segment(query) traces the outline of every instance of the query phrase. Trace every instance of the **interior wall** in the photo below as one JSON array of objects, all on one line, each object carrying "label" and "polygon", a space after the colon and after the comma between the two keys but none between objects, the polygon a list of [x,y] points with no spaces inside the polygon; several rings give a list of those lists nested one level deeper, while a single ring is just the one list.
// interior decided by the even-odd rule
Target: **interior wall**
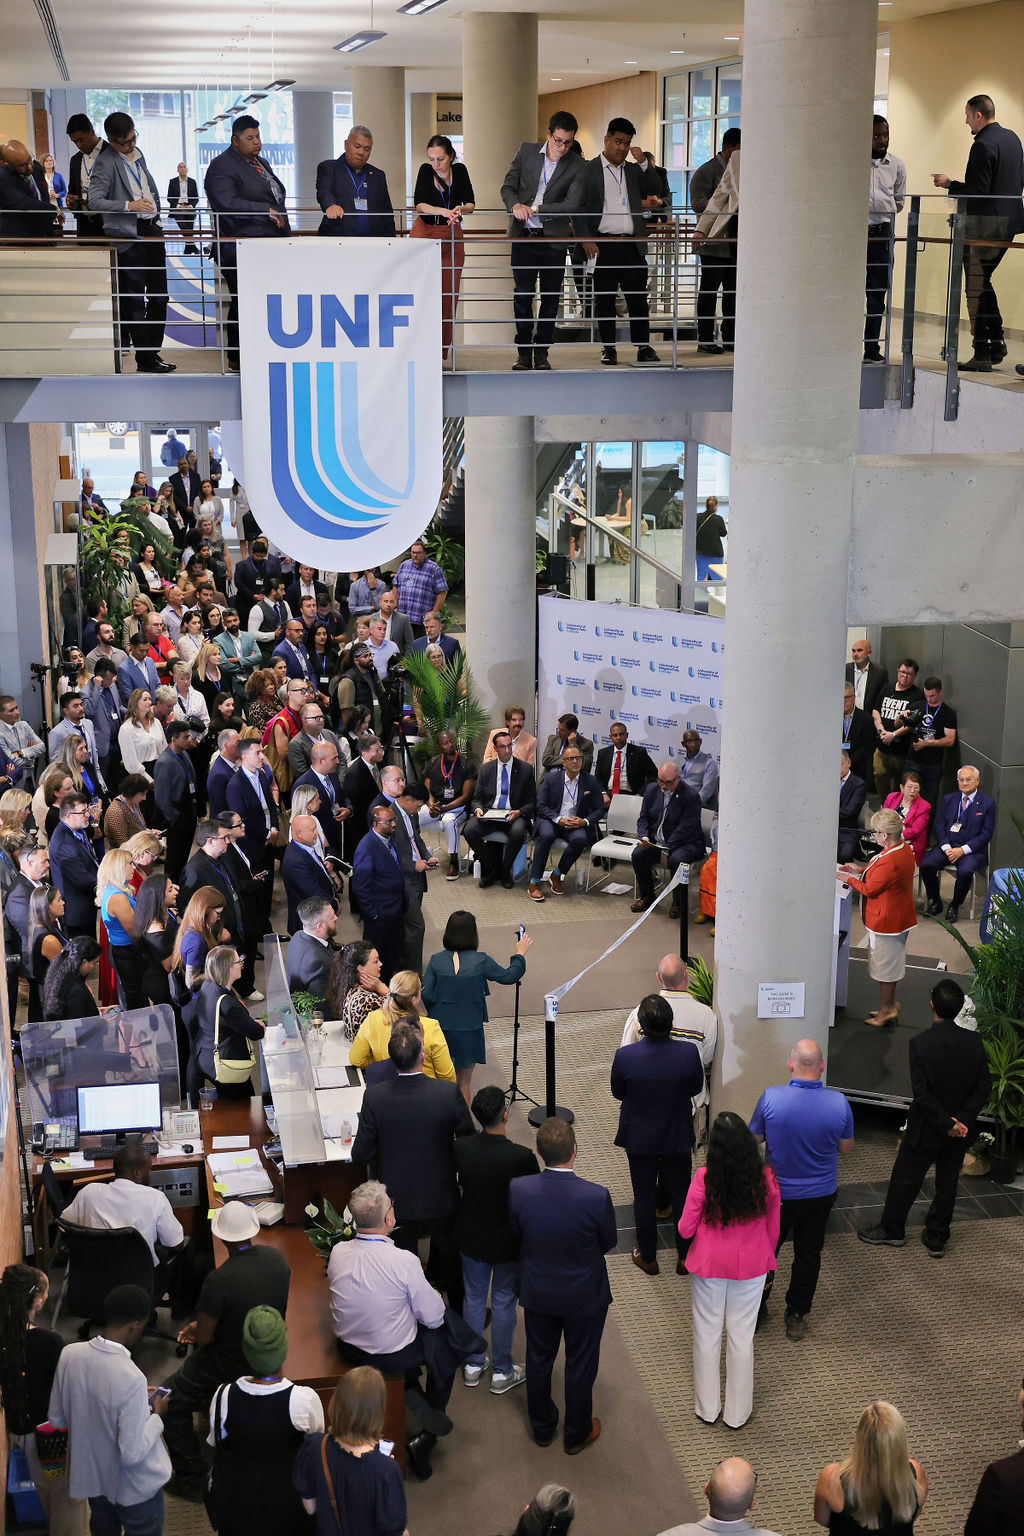
[{"label": "interior wall", "polygon": [[577,136],[586,158],[593,158],[601,152],[607,124],[612,117],[624,116],[637,126],[636,145],[657,154],[659,140],[657,130],[657,73],[642,72],[636,76],[543,95],[538,103],[538,138],[543,139],[546,135],[548,121],[556,110],[570,111],[580,123]]},{"label": "interior wall", "polygon": [[26,143],[32,148],[33,138],[29,126],[28,101],[16,102],[8,101],[0,101],[0,144],[12,138]]},{"label": "interior wall", "polygon": [[[1019,64],[1024,51],[1024,0],[1002,0],[993,4],[959,9],[891,24],[888,109],[892,152],[906,161],[908,192],[934,195],[922,201],[922,235],[948,236],[946,220],[955,205],[933,186],[931,173],[940,171],[957,180],[962,177],[972,141],[964,120],[964,104],[973,95],[985,92],[994,99],[998,122],[1024,134],[1024,79]],[[944,311],[948,257],[945,248],[929,245],[918,254],[918,310],[938,315]],[[994,280],[1006,326],[1024,333],[1024,254],[1010,253],[1001,264]],[[897,222],[897,235],[905,231],[905,216]]]},{"label": "interior wall", "polygon": [[[0,990],[0,1021],[3,1025],[0,1040],[0,1074],[3,1080],[0,1091],[5,1097],[7,1108],[7,1121],[0,1156],[0,1267],[0,1273],[9,1264],[22,1260],[21,1200],[17,1131],[14,1103],[10,1041],[11,1037],[6,984]],[[0,1413],[0,1488],[7,1488],[7,1435],[3,1431],[3,1421]],[[3,967],[3,937],[0,931],[0,967]]]}]

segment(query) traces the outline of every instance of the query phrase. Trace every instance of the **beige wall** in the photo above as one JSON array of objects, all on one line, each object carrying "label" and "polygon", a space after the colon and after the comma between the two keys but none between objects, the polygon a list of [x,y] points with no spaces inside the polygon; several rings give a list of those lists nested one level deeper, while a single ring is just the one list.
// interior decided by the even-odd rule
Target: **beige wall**
[{"label": "beige wall", "polygon": [[659,155],[659,140],[657,129],[657,75],[653,72],[644,72],[639,75],[572,90],[562,90],[541,96],[538,106],[539,137],[545,137],[548,120],[555,110],[570,111],[579,121],[578,137],[586,157],[592,158],[601,152],[607,124],[612,117],[624,116],[635,124],[637,129],[636,144]]},{"label": "beige wall", "polygon": [[0,144],[12,138],[32,145],[33,140],[29,128],[27,105],[0,101]]},{"label": "beige wall", "polygon": [[[938,194],[922,201],[922,234],[948,236],[945,220],[953,205],[932,186],[931,173],[940,171],[960,180],[972,142],[963,117],[967,98],[982,91],[992,96],[1000,123],[1024,135],[1024,0],[1004,0],[1000,3],[956,10],[891,24],[888,120],[891,124],[891,150],[906,162],[909,192]],[[1007,326],[1024,332],[1024,250],[1007,254],[996,274],[995,284]],[[929,245],[918,255],[919,293],[917,309],[937,314],[944,310],[947,261],[945,249]],[[898,223],[898,234],[905,228],[905,218]]]}]

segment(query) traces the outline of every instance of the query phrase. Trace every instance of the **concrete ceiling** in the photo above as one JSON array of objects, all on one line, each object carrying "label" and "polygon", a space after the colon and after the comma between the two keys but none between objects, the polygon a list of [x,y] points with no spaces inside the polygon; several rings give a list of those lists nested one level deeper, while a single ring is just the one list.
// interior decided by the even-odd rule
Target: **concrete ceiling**
[{"label": "concrete ceiling", "polygon": [[[99,5],[82,0],[49,0],[73,86],[153,88],[213,84],[249,89],[279,76],[296,80],[297,88],[346,89],[359,65],[406,65],[413,90],[458,88],[462,20],[469,11],[507,11],[510,0],[452,0],[432,16],[396,16],[398,0],[372,0],[372,26],[389,34],[349,64],[331,45],[371,25],[371,0],[175,0],[111,0]],[[622,0],[514,0],[514,9],[540,12],[540,91],[564,89],[648,70],[664,70],[737,55],[742,46],[729,39],[742,35],[743,0],[642,0],[643,21],[623,20]],[[9,0],[5,17],[0,85],[22,89],[63,84],[35,5]],[[985,0],[895,0],[877,11],[881,27],[903,18],[979,4]]]}]

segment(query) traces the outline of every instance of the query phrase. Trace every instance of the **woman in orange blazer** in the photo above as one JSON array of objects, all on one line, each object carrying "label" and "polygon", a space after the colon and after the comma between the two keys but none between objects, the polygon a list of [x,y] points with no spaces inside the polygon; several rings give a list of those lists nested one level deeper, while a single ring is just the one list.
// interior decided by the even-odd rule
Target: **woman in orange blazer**
[{"label": "woman in orange blazer", "polygon": [[895,999],[896,985],[905,973],[906,938],[917,922],[913,894],[916,865],[913,848],[904,839],[904,823],[894,810],[882,809],[875,813],[869,824],[880,852],[862,869],[852,864],[840,865],[839,878],[863,896],[863,916],[869,939],[869,973],[880,985],[880,1008],[865,1021],[875,1027],[895,1026],[901,1006]]}]

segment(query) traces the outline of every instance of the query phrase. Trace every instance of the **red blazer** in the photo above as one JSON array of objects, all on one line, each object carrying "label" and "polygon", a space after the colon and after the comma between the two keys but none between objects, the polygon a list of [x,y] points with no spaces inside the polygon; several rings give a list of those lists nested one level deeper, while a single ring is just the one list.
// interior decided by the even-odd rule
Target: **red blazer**
[{"label": "red blazer", "polygon": [[[928,824],[931,811],[931,805],[919,794],[911,806],[904,820],[904,840],[913,847],[916,865],[920,866],[927,844]],[[901,803],[902,795],[900,791],[895,791],[884,799],[884,808],[894,809]]]},{"label": "red blazer", "polygon": [[844,877],[847,884],[864,895],[863,914],[865,925],[871,931],[885,935],[898,935],[914,927],[917,921],[913,894],[916,869],[914,850],[908,842],[878,853],[866,867],[861,878],[850,875]]}]

